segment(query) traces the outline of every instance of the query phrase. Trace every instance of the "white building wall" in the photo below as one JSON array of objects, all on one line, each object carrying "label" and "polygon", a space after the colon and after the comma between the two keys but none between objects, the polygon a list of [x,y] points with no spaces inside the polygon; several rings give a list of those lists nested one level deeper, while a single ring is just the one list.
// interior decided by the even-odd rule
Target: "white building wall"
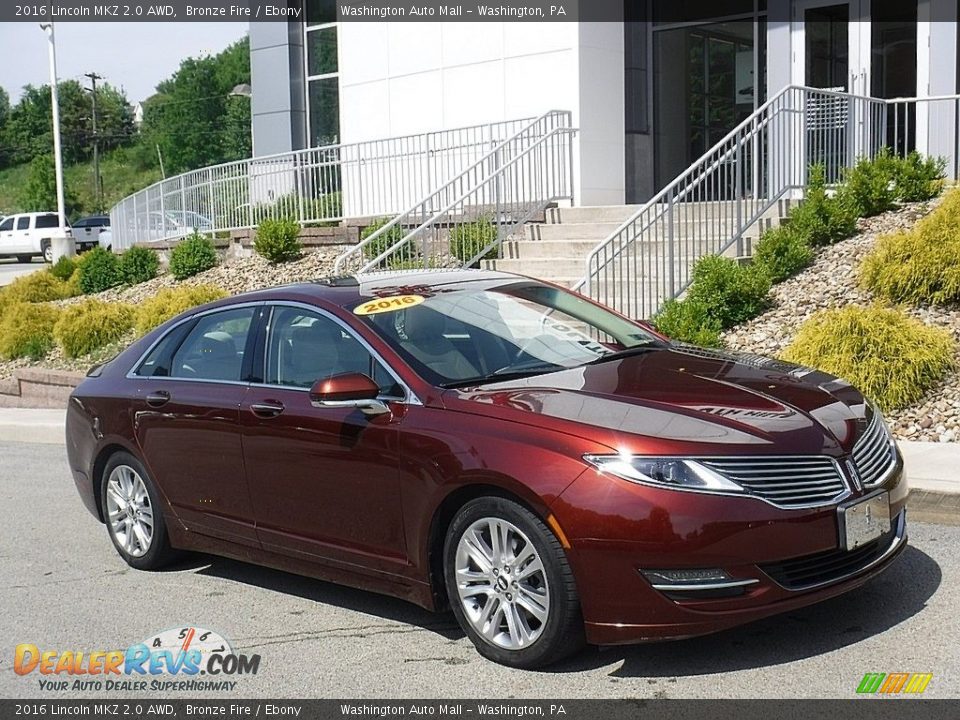
[{"label": "white building wall", "polygon": [[578,204],[623,203],[624,185],[623,36],[620,24],[536,23],[447,23],[389,22],[381,23],[340,23],[339,32],[341,140],[348,143],[534,116],[553,109],[570,110],[581,132],[575,147],[575,191]]}]

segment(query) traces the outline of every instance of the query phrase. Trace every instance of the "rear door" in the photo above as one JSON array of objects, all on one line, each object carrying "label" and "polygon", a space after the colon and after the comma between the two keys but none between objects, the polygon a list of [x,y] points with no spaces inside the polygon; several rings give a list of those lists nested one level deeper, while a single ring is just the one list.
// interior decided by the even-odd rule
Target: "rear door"
[{"label": "rear door", "polygon": [[247,545],[259,546],[244,465],[238,412],[248,390],[246,380],[253,326],[262,306],[253,304],[214,310],[175,328],[146,358],[135,374],[140,378],[134,430],[148,466],[178,517],[192,531]]}]

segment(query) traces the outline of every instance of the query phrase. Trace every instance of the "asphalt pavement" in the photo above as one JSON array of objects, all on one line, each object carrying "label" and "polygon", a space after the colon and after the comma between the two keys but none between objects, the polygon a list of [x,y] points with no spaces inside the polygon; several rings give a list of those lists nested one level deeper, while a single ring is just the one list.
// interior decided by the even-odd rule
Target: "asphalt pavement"
[{"label": "asphalt pavement", "polygon": [[30,263],[20,263],[13,259],[0,259],[0,286],[4,286],[9,284],[16,278],[30,273],[44,267],[44,264],[38,257]]},{"label": "asphalt pavement", "polygon": [[[887,573],[855,592],[822,604],[709,637],[676,642],[588,651],[543,673],[509,670],[479,658],[450,615],[434,615],[402,601],[232,561],[194,555],[168,571],[149,573],[129,569],[112,548],[105,530],[82,506],[69,475],[63,445],[0,444],[0,698],[105,697],[107,693],[40,690],[38,672],[20,677],[13,672],[13,648],[30,642],[45,650],[120,650],[172,627],[195,626],[218,631],[240,652],[262,656],[258,674],[234,677],[238,685],[223,697],[442,698],[718,698],[851,698],[865,672],[933,672],[925,697],[960,697],[960,552],[960,527],[912,522],[909,549]],[[125,692],[111,697],[155,697],[155,693]]]}]

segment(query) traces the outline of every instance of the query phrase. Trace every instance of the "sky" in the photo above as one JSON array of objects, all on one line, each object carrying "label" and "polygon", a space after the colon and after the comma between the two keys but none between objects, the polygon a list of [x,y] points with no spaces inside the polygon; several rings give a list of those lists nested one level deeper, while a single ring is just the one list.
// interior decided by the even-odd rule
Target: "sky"
[{"label": "sky", "polygon": [[[93,23],[61,22],[56,25],[56,40],[58,75],[60,80],[75,79],[87,82],[84,73],[96,72],[112,85],[125,89],[129,101],[134,104],[152,95],[156,84],[171,75],[185,58],[218,52],[247,33],[248,23],[215,22],[209,23],[134,23],[112,22]],[[36,23],[0,23],[0,85],[11,95],[11,104],[16,102],[25,84],[41,85],[49,82],[48,45],[46,36]]]}]

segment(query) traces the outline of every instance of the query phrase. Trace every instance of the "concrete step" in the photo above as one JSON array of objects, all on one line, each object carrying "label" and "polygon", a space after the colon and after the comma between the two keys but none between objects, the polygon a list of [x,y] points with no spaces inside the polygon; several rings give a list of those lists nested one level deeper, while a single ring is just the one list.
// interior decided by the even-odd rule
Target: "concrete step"
[{"label": "concrete step", "polygon": [[[559,207],[549,209],[545,215],[546,224],[579,223],[614,223],[621,224],[627,220],[644,205],[628,205]],[[686,202],[673,205],[678,217],[703,217],[708,214],[732,216],[736,214],[736,203],[729,201],[707,201],[703,202]],[[764,213],[762,217],[785,217],[791,207],[798,203],[794,200],[780,200]]]},{"label": "concrete step", "polygon": [[[501,254],[503,259],[522,261],[577,261],[582,264],[597,245],[591,241],[580,240],[576,241],[511,241],[504,243]],[[651,241],[634,246],[638,261],[648,262],[650,257],[666,257],[669,251],[669,243],[665,241]],[[756,242],[756,238],[743,238],[742,253],[735,243],[722,254],[728,257],[736,257],[740,255],[750,255]],[[677,252],[692,251],[692,247],[684,247],[682,243],[677,248]],[[702,251],[706,252],[714,247],[704,243]]]},{"label": "concrete step", "polygon": [[[484,261],[483,265],[484,269],[528,275],[548,280],[555,277],[583,277],[586,273],[585,261],[581,258],[560,258],[526,260],[512,259],[501,259]],[[657,258],[652,264],[646,261],[637,263],[633,276],[635,280],[654,281],[665,281],[666,270],[669,266],[665,258]],[[688,259],[678,258],[673,265],[678,276],[692,266],[696,259]]]}]

